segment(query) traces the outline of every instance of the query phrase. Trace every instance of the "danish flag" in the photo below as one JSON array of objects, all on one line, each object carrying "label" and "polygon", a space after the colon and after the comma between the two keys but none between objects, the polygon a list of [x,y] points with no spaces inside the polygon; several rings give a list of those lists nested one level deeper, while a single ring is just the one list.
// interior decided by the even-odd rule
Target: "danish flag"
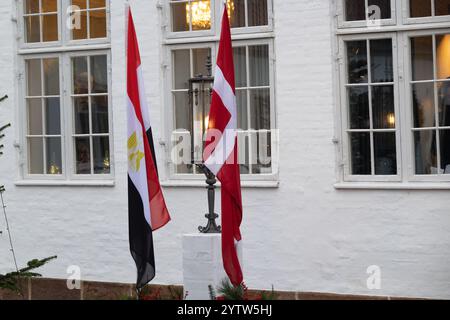
[{"label": "danish flag", "polygon": [[222,257],[224,268],[233,285],[238,286],[243,282],[243,276],[236,248],[241,240],[240,226],[242,219],[242,208],[240,174],[237,155],[237,111],[235,91],[235,81],[233,55],[229,20],[226,5],[224,6],[221,35],[217,60],[206,141],[203,156],[204,163],[209,170],[216,175],[221,183]]}]

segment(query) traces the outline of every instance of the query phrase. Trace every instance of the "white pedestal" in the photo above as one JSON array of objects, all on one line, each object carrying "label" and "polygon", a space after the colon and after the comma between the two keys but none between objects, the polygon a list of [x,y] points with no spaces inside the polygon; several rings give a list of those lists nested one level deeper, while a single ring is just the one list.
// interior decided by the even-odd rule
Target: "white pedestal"
[{"label": "white pedestal", "polygon": [[[227,277],[223,267],[221,249],[221,234],[203,234],[198,233],[194,234],[186,234],[182,236],[183,256],[183,280],[184,288],[187,300],[210,300],[208,286],[212,285],[215,290],[219,286],[221,281]],[[238,256],[240,261],[242,261],[242,245],[238,245]]]}]

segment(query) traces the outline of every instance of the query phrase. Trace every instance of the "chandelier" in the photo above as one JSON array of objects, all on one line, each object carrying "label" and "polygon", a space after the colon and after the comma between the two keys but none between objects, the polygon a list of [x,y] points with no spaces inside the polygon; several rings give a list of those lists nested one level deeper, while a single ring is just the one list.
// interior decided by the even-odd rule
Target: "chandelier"
[{"label": "chandelier", "polygon": [[[204,1],[199,1],[191,2],[186,4],[186,21],[192,21],[192,30],[202,30],[211,28],[211,9],[210,0],[206,0]],[[227,6],[229,18],[233,17],[233,13],[235,9],[234,0],[227,0]]]}]

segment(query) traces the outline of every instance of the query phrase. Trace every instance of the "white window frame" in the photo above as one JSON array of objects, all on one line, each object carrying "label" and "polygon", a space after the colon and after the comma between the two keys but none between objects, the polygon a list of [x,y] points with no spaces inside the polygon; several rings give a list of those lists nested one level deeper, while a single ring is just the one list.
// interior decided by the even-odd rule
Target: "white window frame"
[{"label": "white window frame", "polygon": [[[58,0],[58,28],[59,40],[51,42],[26,43],[24,31],[24,7],[23,0],[16,2],[16,10],[18,17],[17,27],[18,57],[17,61],[18,71],[17,95],[19,103],[18,113],[20,138],[19,150],[20,158],[20,168],[18,185],[99,185],[110,186],[114,185],[115,169],[113,134],[112,74],[110,34],[110,0],[106,0],[106,22],[107,38],[71,40],[70,30],[65,27],[67,15],[66,9],[70,4],[72,0]],[[91,56],[94,55],[106,55],[107,59],[108,103],[108,125],[110,174],[75,174],[75,159],[73,133],[73,127],[72,82],[72,73],[71,56]],[[61,137],[62,174],[57,175],[47,174],[29,174],[29,167],[28,146],[27,139],[28,133],[27,108],[26,103],[27,87],[26,60],[36,58],[50,58],[59,57]]]},{"label": "white window frame", "polygon": [[402,0],[403,10],[403,24],[407,25],[410,24],[418,24],[437,23],[448,22],[450,19],[450,15],[440,16],[436,16],[435,13],[435,2],[434,0],[430,0],[432,5],[431,6],[432,15],[431,16],[421,17],[410,17],[410,0]]},{"label": "white window frame", "polygon": [[[402,159],[400,139],[400,133],[401,123],[400,118],[399,95],[398,63],[397,58],[397,38],[395,33],[378,33],[380,34],[360,35],[348,35],[340,37],[339,42],[339,54],[341,62],[339,64],[340,88],[340,96],[342,132],[341,137],[343,148],[342,155],[344,167],[344,181],[349,182],[373,181],[382,182],[397,182],[401,181],[402,174],[401,167]],[[378,39],[392,39],[393,69],[394,105],[394,109],[396,121],[396,125],[395,129],[365,129],[357,130],[349,128],[348,116],[349,116],[347,88],[352,85],[347,85],[348,74],[347,55],[345,43],[348,41],[375,40]],[[375,163],[373,132],[381,131],[382,132],[395,132],[396,136],[397,171],[397,175],[355,175],[351,174],[351,148],[349,144],[349,132],[359,132],[370,132],[371,148],[371,171],[374,172]],[[368,81],[367,86],[372,86],[370,79],[371,74],[370,61],[370,49],[368,45],[367,49],[368,59]],[[370,89],[368,94],[369,114],[372,119],[372,105],[371,92]]]},{"label": "white window frame", "polygon": [[[168,106],[166,111],[167,121],[167,127],[165,131],[167,144],[166,152],[167,164],[168,180],[179,181],[195,181],[204,180],[204,174],[179,174],[175,172],[174,164],[171,161],[171,143],[172,133],[175,129],[175,119],[174,114],[175,110],[172,92],[173,84],[173,62],[172,51],[182,49],[211,48],[212,58],[214,62],[219,44],[216,40],[215,42],[195,43],[190,44],[188,43],[166,46],[166,56],[171,62],[167,64],[164,93],[165,101],[164,105]],[[267,174],[241,174],[241,181],[278,181],[278,139],[276,131],[277,125],[275,106],[275,73],[274,42],[270,37],[265,39],[257,39],[239,40],[233,41],[233,46],[262,45],[269,45],[269,65],[271,116],[270,120],[273,131],[271,138],[271,148],[272,172]],[[214,73],[215,64],[213,61],[213,68],[212,73]],[[247,69],[249,67],[247,62]]]},{"label": "white window frame", "polygon": [[[208,37],[217,38],[217,30],[220,30],[220,26],[222,13],[222,8],[223,0],[211,0],[211,30],[183,31],[176,32],[172,31],[172,16],[170,0],[165,0],[166,4],[164,8],[165,13],[163,15],[165,21],[164,25],[166,26],[165,38],[170,39],[197,38]],[[268,16],[268,25],[262,26],[256,26],[231,28],[231,34],[241,34],[264,33],[273,31],[273,0],[267,0]],[[248,10],[244,21],[248,22]],[[246,2],[246,8],[247,6],[247,0]]]},{"label": "white window frame", "polygon": [[[337,9],[338,28],[357,28],[368,27],[367,11],[366,14],[366,19],[357,21],[345,21],[345,0],[336,0],[337,4],[336,11]],[[397,19],[396,15],[397,11],[396,6],[396,0],[390,0],[391,4],[391,19],[381,19],[379,22],[381,26],[390,26],[395,25]],[[367,10],[368,4],[368,0],[365,0],[366,11]]]}]

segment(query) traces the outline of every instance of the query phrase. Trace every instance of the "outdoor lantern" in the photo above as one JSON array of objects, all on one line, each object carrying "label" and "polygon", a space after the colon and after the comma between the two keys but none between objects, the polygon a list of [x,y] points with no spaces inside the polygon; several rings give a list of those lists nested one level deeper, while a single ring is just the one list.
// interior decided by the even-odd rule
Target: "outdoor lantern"
[{"label": "outdoor lantern", "polygon": [[197,75],[189,80],[189,105],[191,109],[191,117],[190,121],[191,125],[191,163],[201,170],[205,174],[206,178],[208,202],[208,213],[204,214],[208,221],[207,226],[198,228],[201,233],[221,233],[221,228],[216,224],[215,220],[219,216],[214,212],[215,190],[215,184],[217,181],[215,176],[203,163],[203,152],[205,144],[204,140],[205,134],[208,128],[209,115],[214,79],[211,75],[211,57],[208,56],[206,63],[207,75]]}]

